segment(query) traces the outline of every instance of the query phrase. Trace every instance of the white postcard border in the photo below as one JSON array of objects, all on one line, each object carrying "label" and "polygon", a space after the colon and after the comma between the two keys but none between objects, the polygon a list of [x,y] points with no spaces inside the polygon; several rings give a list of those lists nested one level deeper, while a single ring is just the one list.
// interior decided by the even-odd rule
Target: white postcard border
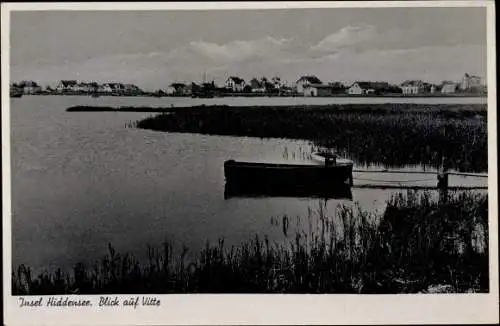
[{"label": "white postcard border", "polygon": [[[493,1],[371,1],[367,2],[254,2],[156,3],[2,3],[2,169],[3,216],[4,320],[5,325],[98,325],[217,324],[359,324],[498,323],[498,219],[496,113],[495,11]],[[16,10],[183,10],[203,9],[207,10],[313,8],[325,7],[349,8],[358,7],[487,7],[488,97],[489,221],[490,235],[489,239],[490,257],[490,294],[400,295],[221,295],[156,295],[161,301],[161,307],[117,308],[97,308],[98,296],[68,296],[75,299],[91,298],[94,304],[93,308],[41,308],[28,310],[18,306],[18,297],[11,296],[11,200],[10,159],[9,68],[9,11]],[[118,296],[123,299],[130,296]]]}]

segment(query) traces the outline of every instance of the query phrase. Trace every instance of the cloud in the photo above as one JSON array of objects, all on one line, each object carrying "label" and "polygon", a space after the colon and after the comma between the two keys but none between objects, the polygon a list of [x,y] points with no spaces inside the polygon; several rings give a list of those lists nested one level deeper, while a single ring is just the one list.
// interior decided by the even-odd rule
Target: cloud
[{"label": "cloud", "polygon": [[332,34],[328,35],[317,44],[311,47],[311,51],[314,53],[333,53],[343,49],[349,48],[359,44],[370,43],[375,39],[379,37],[379,35],[373,26],[353,26],[349,25]]},{"label": "cloud", "polygon": [[292,82],[302,74],[317,74],[320,79],[331,80],[372,79],[385,79],[394,81],[400,79],[418,78],[434,80],[452,79],[466,71],[482,74],[485,70],[484,49],[481,45],[464,44],[445,40],[438,44],[431,42],[420,32],[413,32],[400,29],[381,31],[369,25],[356,26],[350,25],[333,32],[315,42],[290,38],[267,37],[219,43],[204,41],[193,41],[168,51],[155,50],[138,53],[127,53],[107,54],[65,64],[42,65],[35,63],[10,67],[15,79],[55,80],[72,78],[86,80],[120,80],[146,85],[153,88],[164,87],[173,81],[199,81],[207,73],[207,78],[221,82],[230,74],[236,74],[246,79],[258,76],[278,74]]},{"label": "cloud", "polygon": [[194,41],[185,46],[175,49],[167,54],[167,59],[175,61],[183,61],[196,60],[204,62],[209,62],[215,64],[225,64],[235,62],[242,62],[263,60],[279,56],[286,55],[286,52],[292,41],[291,39],[278,39],[271,37],[260,38],[262,39],[248,40],[238,40],[223,44],[214,43],[202,41]]}]

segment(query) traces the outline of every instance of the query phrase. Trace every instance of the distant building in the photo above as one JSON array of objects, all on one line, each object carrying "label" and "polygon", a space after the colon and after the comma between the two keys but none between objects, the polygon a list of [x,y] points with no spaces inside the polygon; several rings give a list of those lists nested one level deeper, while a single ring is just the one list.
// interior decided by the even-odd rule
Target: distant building
[{"label": "distant building", "polygon": [[245,82],[244,79],[235,76],[231,76],[226,80],[225,85],[225,87],[232,90],[234,92],[242,92],[245,86]]},{"label": "distant building", "polygon": [[120,94],[124,93],[126,88],[125,89],[125,85],[123,83],[111,82],[112,83],[107,83],[103,85],[103,91],[106,93],[112,93],[113,95]]},{"label": "distant building", "polygon": [[253,78],[250,82],[249,84],[251,88],[251,92],[254,93],[263,93],[266,91],[265,82],[256,78]]},{"label": "distant building", "polygon": [[75,80],[62,80],[57,84],[56,89],[56,91],[60,93],[73,92],[74,92],[77,90],[75,89],[78,84],[79,83]]},{"label": "distant building", "polygon": [[93,93],[98,92],[99,88],[99,83],[95,82],[90,82],[88,83],[87,84],[87,90],[89,93]]},{"label": "distant building", "polygon": [[408,81],[404,81],[401,85],[402,93],[406,95],[417,94],[424,93],[425,91],[425,83],[420,80],[406,80]]},{"label": "distant building", "polygon": [[476,89],[481,87],[482,85],[482,78],[478,76],[470,75],[467,72],[462,79],[460,83],[460,88],[462,91],[466,91]]},{"label": "distant building", "polygon": [[442,85],[441,89],[441,93],[445,93],[447,94],[454,93],[456,92],[458,88],[458,84],[457,83],[449,82],[444,82]]},{"label": "distant building", "polygon": [[41,93],[42,89],[41,88],[36,82],[32,81],[22,81],[16,86],[22,90],[23,94],[37,94]]},{"label": "distant building", "polygon": [[99,85],[99,87],[98,91],[104,93],[112,93],[113,91],[113,89],[112,84],[108,83],[104,83],[104,84]]},{"label": "distant building", "polygon": [[275,89],[280,89],[283,85],[283,84],[280,77],[276,76],[272,78],[271,81],[272,84]]},{"label": "distant building", "polygon": [[346,90],[347,87],[341,82],[333,82],[328,84],[331,88],[332,94],[344,94]]},{"label": "distant building", "polygon": [[310,85],[317,85],[322,84],[321,80],[315,76],[311,75],[312,76],[303,76],[298,79],[296,83],[296,89],[297,93],[302,94],[304,94],[304,87],[306,87]]},{"label": "distant building", "polygon": [[333,87],[332,85],[320,84],[310,84],[312,85],[308,85],[304,86],[304,90],[303,95],[309,97],[325,96],[329,96],[333,95]]},{"label": "distant building", "polygon": [[187,85],[183,83],[172,83],[167,89],[167,94],[171,95],[180,96],[188,95],[186,89],[187,91]]},{"label": "distant building", "polygon": [[347,93],[350,95],[358,95],[373,94],[375,93],[375,89],[372,82],[365,82],[359,81],[352,84],[352,86],[348,88]]},{"label": "distant building", "polygon": [[125,84],[124,86],[126,94],[137,94],[142,93],[142,90],[137,86],[133,84]]},{"label": "distant building", "polygon": [[72,89],[74,92],[83,93],[88,93],[93,91],[93,84],[85,82],[79,82],[73,86]]}]

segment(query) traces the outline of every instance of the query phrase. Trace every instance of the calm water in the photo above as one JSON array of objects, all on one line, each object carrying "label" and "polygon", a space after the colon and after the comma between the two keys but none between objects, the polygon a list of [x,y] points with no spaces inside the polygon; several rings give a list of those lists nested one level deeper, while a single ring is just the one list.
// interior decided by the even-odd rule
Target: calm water
[{"label": "calm water", "polygon": [[[224,200],[223,162],[228,159],[235,159],[272,162],[295,162],[310,163],[308,156],[312,146],[307,142],[239,137],[227,137],[155,132],[138,129],[125,128],[126,122],[138,120],[151,114],[106,112],[98,113],[68,113],[64,111],[70,105],[163,105],[167,104],[188,105],[201,100],[170,98],[147,98],[26,96],[11,101],[12,165],[13,265],[25,263],[37,269],[59,266],[68,268],[78,261],[88,261],[102,257],[109,241],[121,252],[130,251],[140,256],[145,253],[147,244],[158,245],[167,239],[196,251],[207,242],[224,237],[227,244],[237,244],[258,234],[277,241],[285,239],[280,229],[270,225],[271,217],[280,217],[287,213],[293,220],[297,216],[307,217],[308,209],[316,210],[322,201],[315,199],[269,198]],[[366,209],[381,210],[393,192],[384,190],[353,189],[353,199]],[[419,184],[435,185],[434,176],[414,174],[388,175],[357,173],[354,182],[358,184],[382,179],[399,181],[413,180]],[[239,100],[254,105],[257,100],[288,103],[303,103],[304,98],[286,99],[279,98],[265,99],[244,98]],[[485,179],[453,177],[450,184],[485,184]],[[352,201],[330,200],[326,203],[329,214],[334,214],[339,204],[353,205]],[[202,100],[210,103],[221,101],[241,105],[236,98]],[[332,99],[314,98],[315,103],[331,103]],[[334,102],[349,100],[366,100],[359,98],[336,98]],[[422,171],[422,167],[406,167],[407,170]],[[433,98],[432,100],[458,100],[455,98]]]},{"label": "calm water", "polygon": [[396,103],[433,104],[487,104],[487,97],[378,97],[273,97],[230,97],[206,99],[183,97],[164,97],[160,98],[152,97],[109,97],[90,98],[86,96],[68,96],[61,100],[73,105],[84,103],[90,105],[94,104],[116,106],[121,105],[166,106],[187,106],[204,104],[209,105],[224,104],[236,106],[271,105],[302,105],[306,104],[313,105],[336,104],[373,104]]}]

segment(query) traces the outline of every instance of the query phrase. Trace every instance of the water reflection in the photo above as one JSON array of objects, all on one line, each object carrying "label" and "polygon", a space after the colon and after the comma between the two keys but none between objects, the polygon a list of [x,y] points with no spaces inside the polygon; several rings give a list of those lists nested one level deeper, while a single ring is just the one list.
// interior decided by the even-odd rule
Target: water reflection
[{"label": "water reflection", "polygon": [[239,198],[248,198],[271,197],[302,198],[338,199],[348,200],[352,200],[352,195],[351,188],[347,185],[315,187],[298,185],[294,187],[270,187],[264,184],[260,186],[256,185],[249,186],[244,184],[226,183],[224,191],[224,199]]}]

